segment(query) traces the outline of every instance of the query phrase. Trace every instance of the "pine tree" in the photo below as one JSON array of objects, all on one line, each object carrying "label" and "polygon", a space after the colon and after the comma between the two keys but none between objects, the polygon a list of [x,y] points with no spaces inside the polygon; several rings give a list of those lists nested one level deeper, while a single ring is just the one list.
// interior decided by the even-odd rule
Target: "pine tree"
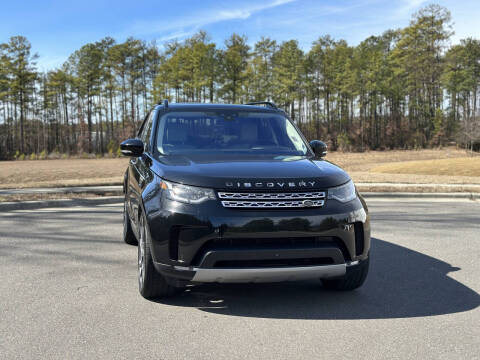
[{"label": "pine tree", "polygon": [[244,94],[242,94],[243,86],[246,79],[245,72],[247,68],[249,52],[250,48],[246,43],[247,40],[245,36],[241,36],[233,33],[232,35],[225,43],[226,49],[221,52],[221,77],[223,85],[220,90],[221,94],[227,102],[235,103],[241,99]]}]

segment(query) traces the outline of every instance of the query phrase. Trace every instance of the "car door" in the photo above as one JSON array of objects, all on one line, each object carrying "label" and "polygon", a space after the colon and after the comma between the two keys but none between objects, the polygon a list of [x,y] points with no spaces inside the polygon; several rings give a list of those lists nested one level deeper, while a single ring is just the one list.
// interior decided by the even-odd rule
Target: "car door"
[{"label": "car door", "polygon": [[138,210],[142,200],[142,193],[149,178],[150,177],[147,170],[149,171],[151,159],[149,155],[150,147],[150,137],[154,115],[155,111],[151,111],[142,126],[138,135],[144,144],[144,153],[138,157],[133,157],[130,159],[129,170],[129,176],[127,196],[128,198],[130,213],[130,218],[132,221],[132,226],[134,231],[138,236]]}]

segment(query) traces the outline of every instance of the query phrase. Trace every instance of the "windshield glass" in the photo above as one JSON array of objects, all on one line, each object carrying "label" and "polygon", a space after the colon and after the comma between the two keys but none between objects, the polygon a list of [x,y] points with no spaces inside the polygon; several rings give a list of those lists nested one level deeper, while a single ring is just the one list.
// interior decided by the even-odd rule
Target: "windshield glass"
[{"label": "windshield glass", "polygon": [[217,154],[221,153],[240,154],[271,154],[277,156],[303,156],[309,153],[307,146],[296,129],[287,118],[280,114],[242,111],[228,111],[222,110],[200,112],[196,111],[178,112],[169,112],[162,116],[158,126],[156,146],[159,152],[166,155],[181,154]]}]

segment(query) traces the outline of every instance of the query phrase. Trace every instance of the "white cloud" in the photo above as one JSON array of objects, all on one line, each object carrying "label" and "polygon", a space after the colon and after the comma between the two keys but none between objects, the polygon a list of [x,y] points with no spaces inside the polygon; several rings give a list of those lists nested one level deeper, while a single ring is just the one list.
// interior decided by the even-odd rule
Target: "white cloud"
[{"label": "white cloud", "polygon": [[37,70],[44,72],[61,67],[66,60],[68,59],[68,55],[44,55],[40,53],[38,58],[36,62],[37,62]]},{"label": "white cloud", "polygon": [[426,0],[402,0],[402,4],[398,7],[394,15],[398,18],[410,17],[412,12],[416,10],[425,3],[426,3]]},{"label": "white cloud", "polygon": [[[160,42],[167,42],[170,40],[180,39],[185,38],[194,34],[196,32],[194,31],[182,31],[178,32],[174,32],[167,35],[161,36],[159,38],[155,39]],[[162,45],[160,44],[159,44],[160,46]]]},{"label": "white cloud", "polygon": [[460,43],[460,40],[470,37],[477,39],[480,39],[480,29],[477,18],[473,16],[467,11],[461,11],[457,12],[452,12],[452,16],[454,23],[453,28],[455,32],[451,39],[451,43],[454,44]]},{"label": "white cloud", "polygon": [[269,9],[293,2],[298,0],[275,0],[261,4],[248,4],[240,8],[222,9],[215,11],[210,10],[201,14],[197,13],[193,15],[186,16],[166,22],[161,20],[149,21],[138,21],[121,33],[118,37],[124,37],[132,35],[137,36],[143,36],[155,34],[161,35],[159,40],[163,41],[190,36],[203,27],[208,25],[225,21],[236,20],[244,20],[261,11]]}]

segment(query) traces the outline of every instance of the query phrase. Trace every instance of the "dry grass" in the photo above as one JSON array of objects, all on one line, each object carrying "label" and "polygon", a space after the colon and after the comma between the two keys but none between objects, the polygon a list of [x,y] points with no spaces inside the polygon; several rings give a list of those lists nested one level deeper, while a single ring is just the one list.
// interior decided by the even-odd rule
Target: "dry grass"
[{"label": "dry grass", "polygon": [[[386,164],[418,160],[452,159],[466,157],[467,155],[466,151],[453,148],[445,148],[443,149],[409,150],[377,151],[372,151],[361,153],[350,153],[334,152],[328,153],[326,159],[340,166],[350,172],[368,172],[373,168],[381,164]],[[480,158],[480,154],[475,154],[477,158]]]},{"label": "dry grass", "polygon": [[[480,184],[479,166],[480,158],[478,154],[472,158],[467,158],[467,152],[451,148],[441,150],[397,151],[376,151],[361,153],[350,153],[332,152],[327,155],[327,160],[337,164],[347,170],[356,182],[417,183],[474,184]],[[125,158],[105,159],[78,159],[23,161],[8,161],[0,162],[0,188],[56,187],[67,186],[108,185],[122,184],[123,175],[129,160]],[[431,172],[425,172],[428,167]]]},{"label": "dry grass", "polygon": [[[326,159],[344,168],[356,182],[369,183],[386,183],[435,184],[480,184],[480,175],[476,174],[470,169],[465,169],[460,173],[455,166],[446,166],[444,172],[438,172],[426,173],[421,171],[423,166],[418,164],[428,163],[432,160],[443,160],[447,163],[451,164],[455,164],[457,159],[461,162],[465,159],[470,159],[473,161],[467,164],[476,164],[480,159],[480,154],[475,154],[472,156],[464,150],[460,150],[455,148],[445,148],[444,149],[410,150],[376,151],[361,153],[348,153],[334,152],[327,155]],[[382,167],[400,167],[413,161],[416,163],[409,172],[404,173],[400,171],[393,172],[381,171],[374,171]]]},{"label": "dry grass", "polygon": [[105,158],[103,159],[84,159],[50,160],[24,161],[6,161],[0,162],[0,188],[52,187],[63,186],[104,185],[121,184],[124,172],[128,164],[128,159],[124,158],[119,158],[109,159]]},{"label": "dry grass", "polygon": [[480,157],[472,157],[468,158],[444,159],[429,160],[411,161],[396,163],[385,164],[374,167],[370,172],[394,174],[412,174],[435,175],[447,175],[480,177]]},{"label": "dry grass", "polygon": [[480,184],[480,177],[470,176],[440,175],[395,174],[367,172],[349,172],[349,175],[353,178],[356,183],[393,183],[416,184]]}]

